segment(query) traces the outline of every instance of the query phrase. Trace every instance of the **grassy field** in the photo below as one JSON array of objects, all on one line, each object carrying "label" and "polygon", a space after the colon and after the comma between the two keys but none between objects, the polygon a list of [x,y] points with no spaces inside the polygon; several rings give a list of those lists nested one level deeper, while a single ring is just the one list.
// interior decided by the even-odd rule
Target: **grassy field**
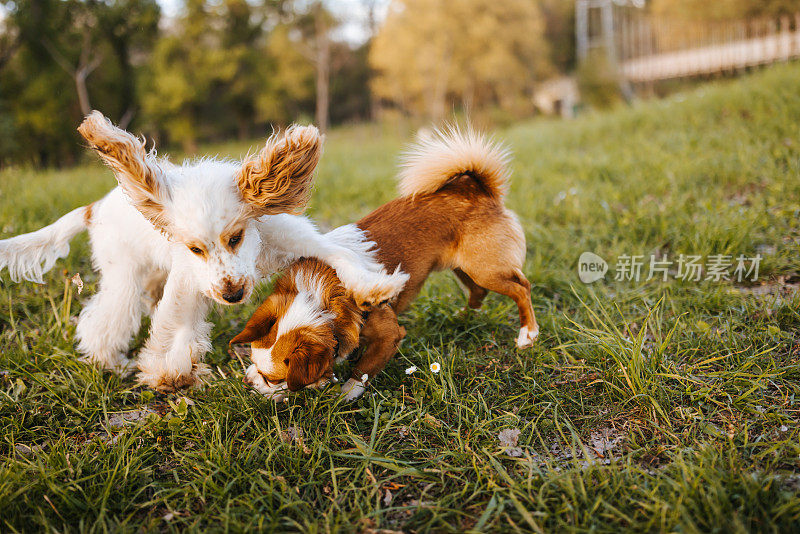
[{"label": "grassy field", "polygon": [[[216,371],[206,387],[179,395],[160,395],[78,363],[73,345],[74,323],[82,299],[96,290],[84,235],[44,285],[10,283],[4,272],[0,298],[0,531],[332,531],[637,532],[800,532],[800,318],[793,277],[799,272],[800,154],[800,65],[787,65],[671,98],[565,122],[536,121],[498,132],[515,150],[514,180],[507,204],[519,214],[528,238],[527,273],[543,336],[532,350],[516,351],[517,312],[511,301],[493,294],[478,313],[461,314],[464,299],[451,274],[437,274],[402,321],[409,333],[398,355],[359,402],[343,405],[334,390],[302,392],[280,407],[251,393],[242,383],[243,363],[229,358],[224,345],[258,303],[212,312],[214,351],[206,357]],[[410,132],[364,125],[330,133],[310,212],[324,228],[353,221],[393,196],[393,165]],[[65,171],[8,170],[0,173],[0,228],[2,237],[33,230],[112,188],[110,172],[93,162]],[[762,256],[758,285],[727,281],[615,281],[617,257],[650,254]],[[587,286],[577,279],[578,255],[589,250],[610,261],[606,280]],[[87,284],[82,296],[64,280],[77,271]],[[228,145],[207,150],[239,156],[249,147]],[[428,371],[432,361],[442,364],[438,375]]]}]

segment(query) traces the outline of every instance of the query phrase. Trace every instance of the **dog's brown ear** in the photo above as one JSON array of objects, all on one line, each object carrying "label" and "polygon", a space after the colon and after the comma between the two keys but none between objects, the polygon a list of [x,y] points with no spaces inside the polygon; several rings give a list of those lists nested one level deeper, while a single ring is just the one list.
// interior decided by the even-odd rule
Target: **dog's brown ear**
[{"label": "dog's brown ear", "polygon": [[290,391],[297,391],[320,380],[326,372],[331,369],[333,357],[332,344],[309,338],[302,341],[289,358],[286,380],[287,386]]},{"label": "dog's brown ear", "polygon": [[249,343],[267,336],[274,325],[277,318],[271,298],[268,298],[254,313],[252,317],[247,322],[243,330],[229,341],[229,347],[236,344]]},{"label": "dog's brown ear", "polygon": [[321,154],[322,146],[322,137],[315,126],[291,126],[283,135],[275,134],[269,138],[263,150],[257,155],[245,161],[236,179],[238,188],[244,201],[249,205],[257,216],[270,214],[289,213],[302,213],[310,197],[313,175]]},{"label": "dog's brown ear", "polygon": [[89,142],[90,147],[96,151],[103,161],[113,169],[118,182],[134,206],[159,229],[165,229],[166,223],[164,218],[163,203],[168,194],[161,178],[161,170],[154,156],[147,153],[143,140],[113,125],[111,121],[95,110],[87,116],[78,128],[78,132]]}]

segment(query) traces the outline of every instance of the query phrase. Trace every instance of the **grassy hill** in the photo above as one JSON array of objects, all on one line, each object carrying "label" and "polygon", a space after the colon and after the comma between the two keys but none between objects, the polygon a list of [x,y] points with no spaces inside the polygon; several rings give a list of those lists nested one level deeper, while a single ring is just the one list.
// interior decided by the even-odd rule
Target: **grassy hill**
[{"label": "grassy hill", "polygon": [[[514,179],[507,203],[522,219],[528,239],[527,273],[543,335],[533,350],[515,350],[516,310],[510,300],[493,294],[479,313],[461,314],[464,299],[451,274],[436,274],[403,321],[409,333],[399,353],[362,399],[350,406],[338,402],[335,390],[302,392],[280,407],[253,394],[242,385],[242,363],[227,356],[225,344],[258,303],[212,312],[214,351],[206,357],[216,371],[206,388],[179,395],[159,395],[76,362],[73,324],[83,298],[95,290],[85,236],[75,240],[71,256],[60,264],[68,274],[80,272],[87,286],[79,298],[58,267],[43,286],[10,283],[4,273],[0,292],[0,525],[2,530],[179,530],[436,531],[581,531],[787,532],[800,525],[800,318],[794,278],[800,270],[798,217],[800,206],[800,65],[779,66],[737,81],[708,85],[693,92],[575,120],[523,122],[496,134],[514,149]],[[336,130],[329,135],[309,214],[325,228],[353,221],[393,197],[395,159],[412,134],[385,126],[369,125]],[[95,200],[115,184],[112,175],[95,161],[71,170],[39,172],[16,168],[0,173],[0,236],[5,237],[44,226],[69,209]],[[676,279],[679,256],[698,256],[704,266],[716,255],[735,258],[761,256],[758,281]],[[578,280],[578,256],[591,250],[610,263],[605,279],[587,286]],[[623,256],[644,256],[641,280],[615,280]],[[208,148],[207,152],[239,157],[259,141]],[[665,282],[659,272],[648,281],[651,255],[674,262]],[[428,370],[432,361],[443,367],[437,375]]]}]

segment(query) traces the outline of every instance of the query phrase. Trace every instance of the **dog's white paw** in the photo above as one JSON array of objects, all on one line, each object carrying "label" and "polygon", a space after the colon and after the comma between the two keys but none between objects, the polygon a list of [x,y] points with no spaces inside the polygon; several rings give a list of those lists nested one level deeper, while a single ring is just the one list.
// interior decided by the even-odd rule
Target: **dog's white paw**
[{"label": "dog's white paw", "polygon": [[[162,392],[171,392],[182,389],[194,387],[200,383],[200,378],[210,373],[210,368],[202,362],[193,362],[188,358],[189,365],[179,367],[172,364],[177,360],[168,356],[163,358],[151,352],[144,352],[139,357],[138,366],[140,371],[137,376],[140,383]],[[184,363],[184,359],[180,359],[180,363]]]},{"label": "dog's white paw", "polygon": [[529,330],[524,325],[520,330],[519,335],[516,341],[516,344],[519,349],[523,349],[532,346],[534,342],[538,339],[539,333],[538,325],[534,330]]},{"label": "dog's white paw", "polygon": [[362,396],[366,388],[363,382],[350,378],[345,383],[342,387],[341,394],[346,401],[350,402],[355,400]]},{"label": "dog's white paw", "polygon": [[120,354],[118,359],[110,369],[121,377],[127,377],[131,375],[136,371],[137,367],[136,360],[127,358],[124,354]]}]

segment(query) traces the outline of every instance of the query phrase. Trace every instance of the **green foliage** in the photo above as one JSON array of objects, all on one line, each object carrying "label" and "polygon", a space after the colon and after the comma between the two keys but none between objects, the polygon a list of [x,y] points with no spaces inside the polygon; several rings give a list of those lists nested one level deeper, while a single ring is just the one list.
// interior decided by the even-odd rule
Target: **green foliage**
[{"label": "green foliage", "polygon": [[99,59],[99,65],[88,73],[87,90],[91,98],[91,105],[118,119],[136,111],[137,73],[132,57],[137,54],[146,54],[156,34],[160,13],[156,0],[118,0],[114,2],[92,2],[81,0],[32,0],[28,2],[12,2],[3,0],[4,7],[9,10],[3,34],[13,36],[14,46],[10,46],[4,63],[0,63],[0,107],[2,127],[9,139],[0,143],[0,167],[16,161],[44,166],[74,163],[80,149],[75,129],[83,114],[79,106],[74,72],[83,60]]},{"label": "green foliage", "polygon": [[545,20],[545,36],[549,45],[550,61],[558,72],[567,73],[574,71],[576,64],[575,8],[575,0],[540,0],[542,14]]},{"label": "green foliage", "polygon": [[[206,357],[216,371],[206,388],[179,395],[158,395],[77,362],[71,320],[96,285],[85,238],[77,239],[64,266],[68,273],[81,272],[87,286],[78,298],[57,267],[44,285],[3,283],[0,292],[0,525],[6,531],[359,531],[385,529],[424,532],[478,531],[487,532],[794,532],[800,522],[799,496],[800,296],[784,277],[800,271],[797,252],[800,174],[800,66],[792,64],[766,70],[743,80],[712,85],[668,99],[581,117],[573,121],[520,123],[499,134],[515,151],[514,176],[507,202],[519,215],[529,241],[525,272],[534,284],[533,301],[542,329],[542,340],[529,351],[514,350],[518,314],[510,300],[491,294],[481,312],[461,313],[464,300],[451,274],[435,274],[402,321],[409,332],[399,352],[361,401],[341,405],[334,389],[301,392],[279,407],[248,391],[242,383],[243,363],[229,357],[225,344],[269,290],[263,286],[249,305],[212,311],[213,351]],[[396,128],[369,125],[333,130],[328,137],[310,213],[324,227],[351,222],[393,197],[396,156],[412,135]],[[115,180],[97,163],[65,171],[4,170],[0,175],[0,237],[33,230],[108,190]],[[613,260],[623,254],[750,254],[763,251],[762,286],[752,288],[729,282],[614,282]],[[605,280],[586,287],[576,277],[576,260],[581,251],[592,250],[613,264]],[[264,140],[208,148],[236,158]],[[500,432],[519,430],[516,446],[499,441]],[[434,361],[442,366],[438,375],[428,371]]]},{"label": "green foliage", "polygon": [[[186,152],[194,152],[199,142],[237,137],[241,139],[313,114],[315,77],[313,60],[308,53],[310,37],[303,30],[308,19],[303,3],[286,0],[188,0],[166,31],[159,32],[160,11],[156,0],[32,0],[28,2],[2,1],[9,15],[0,25],[0,134],[0,167],[16,163],[59,166],[75,163],[81,148],[75,129],[88,107],[99,109],[116,122],[159,139],[161,145],[181,145]],[[334,120],[342,121],[365,116],[369,111],[366,54],[337,43],[332,60]],[[78,70],[85,66],[87,103],[79,99]]]}]

